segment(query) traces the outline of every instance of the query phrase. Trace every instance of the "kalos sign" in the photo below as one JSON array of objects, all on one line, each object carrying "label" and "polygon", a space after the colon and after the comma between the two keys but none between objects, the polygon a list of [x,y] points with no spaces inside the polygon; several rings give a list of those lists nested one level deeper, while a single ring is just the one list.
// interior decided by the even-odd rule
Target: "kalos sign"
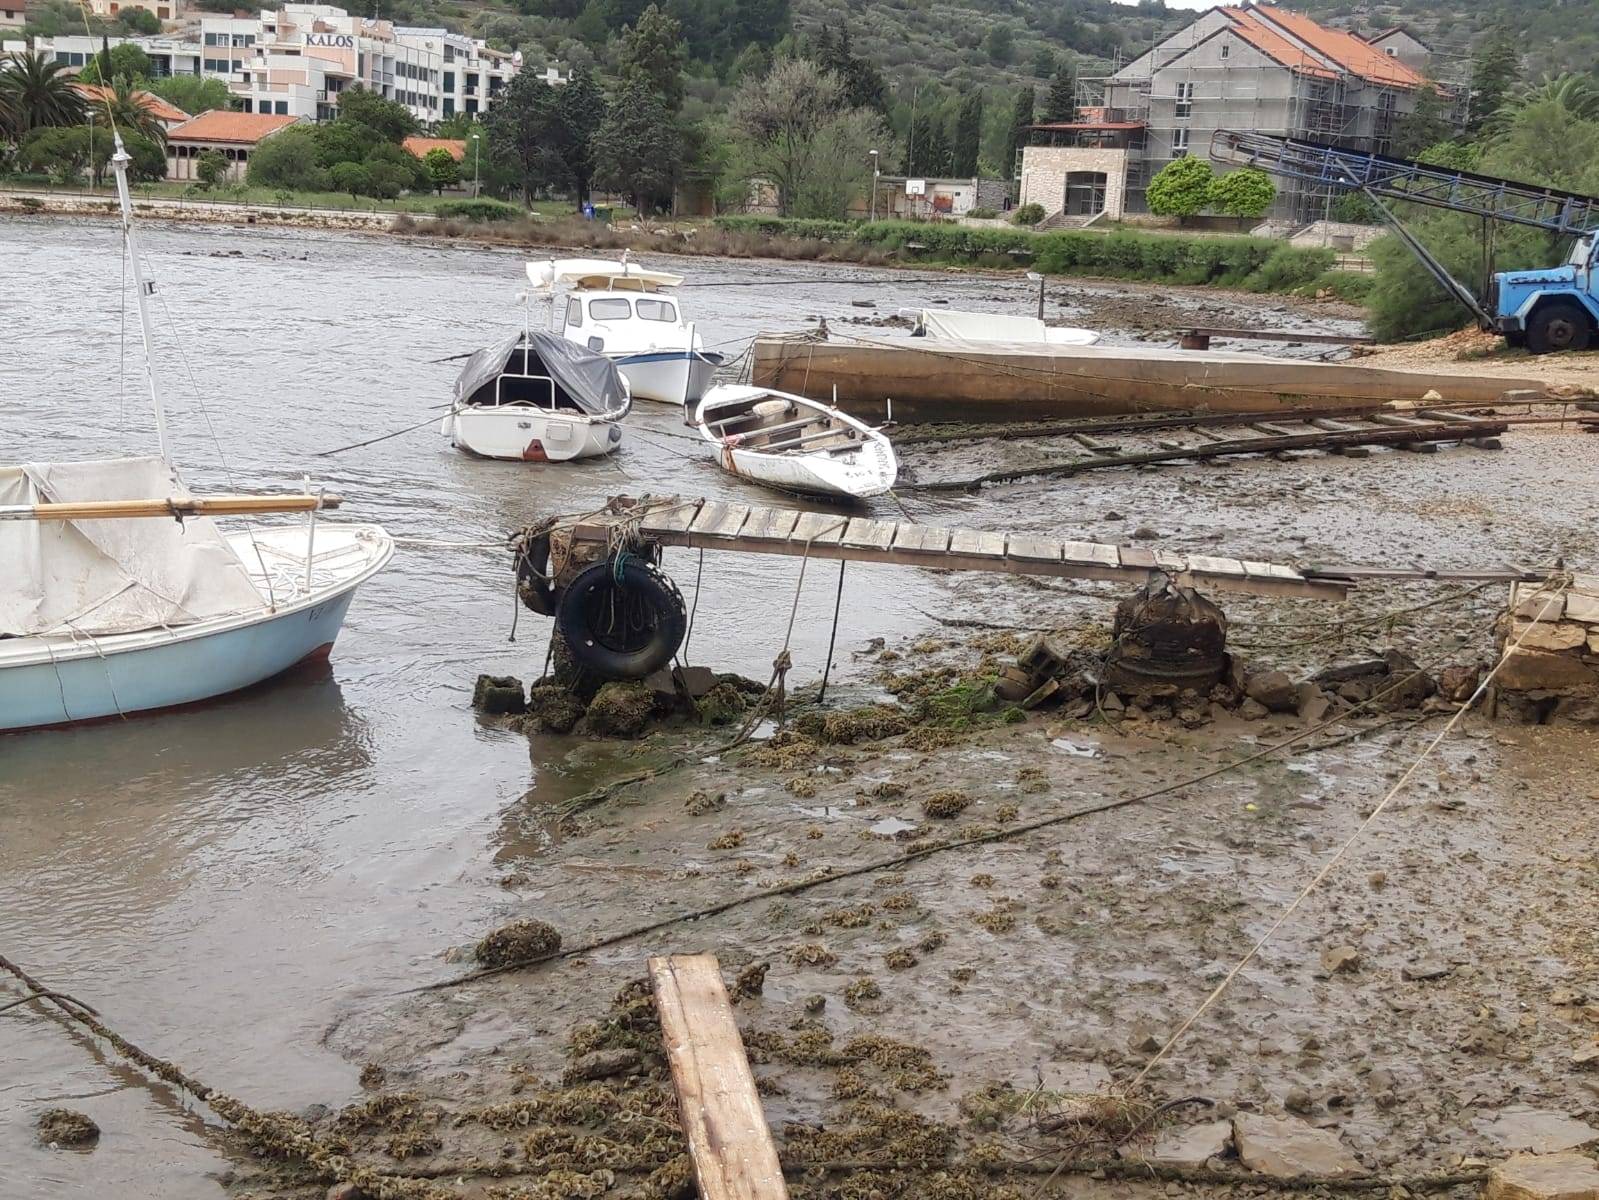
[{"label": "kalos sign", "polygon": [[307,33],[305,37],[305,44],[309,46],[318,46],[348,49],[354,48],[354,35],[318,33]]}]

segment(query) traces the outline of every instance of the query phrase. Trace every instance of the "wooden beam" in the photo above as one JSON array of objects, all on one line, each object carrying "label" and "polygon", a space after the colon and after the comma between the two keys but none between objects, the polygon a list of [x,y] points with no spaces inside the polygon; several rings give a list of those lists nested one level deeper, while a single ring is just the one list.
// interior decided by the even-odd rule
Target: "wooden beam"
[{"label": "wooden beam", "polygon": [[707,954],[650,958],[648,964],[683,1127],[701,1200],[786,1200],[787,1192],[779,1161],[716,958]]},{"label": "wooden beam", "polygon": [[219,516],[310,511],[341,508],[343,498],[337,494],[311,495],[183,497],[48,503],[0,506],[0,520],[68,521],[193,516]]}]

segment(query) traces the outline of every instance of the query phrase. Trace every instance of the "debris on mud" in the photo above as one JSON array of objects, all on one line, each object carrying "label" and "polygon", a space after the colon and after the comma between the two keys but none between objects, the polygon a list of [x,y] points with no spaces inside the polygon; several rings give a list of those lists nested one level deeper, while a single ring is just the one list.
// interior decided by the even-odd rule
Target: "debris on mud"
[{"label": "debris on mud", "polygon": [[562,942],[561,935],[550,925],[534,919],[521,919],[492,932],[479,941],[474,949],[474,959],[485,967],[496,967],[545,956],[559,950]]},{"label": "debris on mud", "polygon": [[36,1138],[41,1145],[63,1147],[79,1147],[90,1146],[97,1142],[100,1136],[100,1128],[90,1117],[78,1111],[55,1107],[42,1113],[36,1123]]},{"label": "debris on mud", "polygon": [[525,711],[526,705],[522,682],[514,676],[490,676],[485,674],[478,677],[474,689],[472,704],[475,709],[491,715],[518,714]]},{"label": "debris on mud", "polygon": [[942,819],[952,819],[966,810],[972,804],[972,798],[964,792],[956,789],[947,789],[936,792],[924,799],[921,806],[924,814],[929,818]]}]

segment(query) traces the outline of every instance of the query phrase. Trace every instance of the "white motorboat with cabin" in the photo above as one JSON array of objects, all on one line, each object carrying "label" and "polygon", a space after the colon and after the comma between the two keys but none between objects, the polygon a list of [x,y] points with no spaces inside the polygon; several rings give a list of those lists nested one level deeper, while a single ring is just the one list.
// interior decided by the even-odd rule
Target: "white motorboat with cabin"
[{"label": "white motorboat with cabin", "polygon": [[[25,463],[0,472],[0,682],[0,732],[104,719],[199,702],[263,682],[301,662],[329,654],[357,588],[389,562],[394,543],[379,526],[322,523],[318,511],[339,506],[339,498],[310,492],[288,496],[195,497],[172,466],[147,304],[153,285],[136,242],[127,179],[128,154],[113,126],[115,150],[112,160],[143,336],[160,456],[63,463]],[[304,523],[247,526],[225,534],[211,517],[302,511]]]},{"label": "white motorboat with cabin", "polygon": [[732,474],[785,491],[811,495],[860,499],[888,493],[897,479],[897,458],[889,439],[879,430],[828,405],[794,394],[743,385],[724,385],[711,388],[695,408],[692,422],[716,452],[718,464]]},{"label": "white motorboat with cabin", "polygon": [[[526,270],[533,287],[551,295],[551,327],[564,337],[612,360],[625,376],[635,398],[687,406],[700,400],[725,356],[705,350],[694,324],[683,319],[679,300],[665,291],[683,284],[682,275],[644,268],[623,258],[620,262],[592,259],[551,260],[527,263]],[[564,284],[564,301],[554,293]]]},{"label": "white motorboat with cabin", "polygon": [[629,386],[612,361],[552,333],[525,331],[471,355],[457,379],[451,408],[441,421],[441,431],[457,447],[486,458],[541,462],[560,462],[606,454],[621,445],[621,422],[632,406]]}]

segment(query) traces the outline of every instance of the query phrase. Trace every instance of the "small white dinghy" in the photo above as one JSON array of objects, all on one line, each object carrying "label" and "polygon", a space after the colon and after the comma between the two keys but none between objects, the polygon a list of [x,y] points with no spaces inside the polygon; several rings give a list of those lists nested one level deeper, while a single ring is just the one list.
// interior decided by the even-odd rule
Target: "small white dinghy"
[{"label": "small white dinghy", "polygon": [[[195,497],[185,488],[171,462],[147,302],[155,287],[137,246],[126,172],[130,158],[113,128],[115,172],[126,246],[136,292],[160,456],[65,463],[26,463],[0,471],[0,732],[104,719],[203,701],[268,680],[302,661],[324,658],[330,652],[357,587],[388,563],[394,543],[382,528],[319,523],[317,511],[340,506],[339,497],[321,495]],[[224,535],[211,516],[250,515],[304,512],[305,524],[248,526]]]},{"label": "small white dinghy", "polygon": [[457,378],[452,406],[441,422],[441,431],[456,447],[487,458],[536,462],[560,462],[610,453],[621,444],[621,422],[632,407],[628,384],[610,360],[549,332],[524,332],[474,353]]},{"label": "small white dinghy", "polygon": [[897,480],[897,458],[889,439],[880,431],[834,407],[793,394],[743,384],[712,387],[694,409],[692,423],[716,450],[718,463],[730,473],[780,490],[811,495],[859,499],[886,494]]}]

